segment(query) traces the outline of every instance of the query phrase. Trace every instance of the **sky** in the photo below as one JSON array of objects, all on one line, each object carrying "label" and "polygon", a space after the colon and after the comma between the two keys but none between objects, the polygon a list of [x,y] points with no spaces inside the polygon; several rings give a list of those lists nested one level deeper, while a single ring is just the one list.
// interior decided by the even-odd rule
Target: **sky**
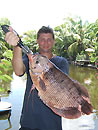
[{"label": "sky", "polygon": [[65,18],[68,16],[80,16],[83,21],[89,20],[87,21],[91,22],[95,22],[98,17],[98,0],[0,0],[0,18],[5,18],[5,17],[9,19],[13,28],[19,33],[21,34],[22,33],[29,30],[37,30],[42,26],[49,26],[53,28],[63,23]]}]

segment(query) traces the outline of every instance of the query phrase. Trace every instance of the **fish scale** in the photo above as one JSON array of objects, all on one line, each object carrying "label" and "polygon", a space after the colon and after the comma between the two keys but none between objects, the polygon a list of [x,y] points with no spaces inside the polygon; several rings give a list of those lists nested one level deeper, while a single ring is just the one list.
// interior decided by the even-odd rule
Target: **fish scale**
[{"label": "fish scale", "polygon": [[[48,77],[47,81],[45,79],[44,80],[45,83],[49,85],[49,86],[51,86],[46,88],[51,88],[49,92],[48,90],[49,95],[52,94],[50,95],[55,95],[55,91],[56,92],[58,93],[58,89],[60,89],[62,96],[61,94],[60,97],[60,98],[57,103],[60,104],[64,104],[62,106],[67,104],[64,103],[64,102],[66,98],[66,102],[67,100],[68,102],[67,107],[71,107],[77,106],[73,104],[71,100],[70,102],[69,100],[69,96],[68,93],[66,97],[65,95],[66,89],[65,91],[63,90],[67,88],[66,87],[63,89],[60,88],[62,87],[60,87],[58,82],[60,82],[58,80],[54,80],[54,78],[52,74],[50,77],[50,74],[46,74],[48,75]],[[74,97],[74,93],[71,94],[73,94],[73,98],[71,98],[72,101],[74,99],[74,103],[76,99],[76,98],[79,97],[79,95],[77,95],[77,97],[75,95],[75,100]],[[56,81],[51,84],[49,84],[51,80]],[[70,94],[72,89],[73,93],[74,91],[73,92],[74,87],[70,89]],[[69,103],[71,105],[69,106],[68,105]],[[57,88],[58,85],[59,88]],[[49,72],[45,72],[47,73]],[[45,82],[47,82],[49,82],[47,83]],[[52,92],[51,90],[52,88]],[[64,92],[63,93],[63,91],[64,91]],[[67,92],[68,92],[68,91],[67,90]],[[63,101],[63,99],[64,99],[64,100]],[[55,102],[56,102],[56,101],[55,100]],[[65,106],[65,107],[66,107],[67,106]]]}]

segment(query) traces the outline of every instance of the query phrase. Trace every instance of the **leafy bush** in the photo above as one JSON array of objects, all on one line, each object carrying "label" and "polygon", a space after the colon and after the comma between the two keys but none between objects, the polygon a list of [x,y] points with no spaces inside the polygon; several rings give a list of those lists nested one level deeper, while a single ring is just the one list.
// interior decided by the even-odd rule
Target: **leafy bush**
[{"label": "leafy bush", "polygon": [[79,54],[79,52],[76,58],[76,61],[81,60],[86,60],[86,55],[84,54]]},{"label": "leafy bush", "polygon": [[12,51],[10,50],[5,50],[7,51],[3,53],[3,57],[5,58],[1,59],[0,64],[0,71],[1,69],[0,74],[0,78],[2,82],[2,80],[7,81],[11,80],[13,79],[9,76],[10,75],[6,73],[12,72],[12,66],[11,62],[12,58]]}]

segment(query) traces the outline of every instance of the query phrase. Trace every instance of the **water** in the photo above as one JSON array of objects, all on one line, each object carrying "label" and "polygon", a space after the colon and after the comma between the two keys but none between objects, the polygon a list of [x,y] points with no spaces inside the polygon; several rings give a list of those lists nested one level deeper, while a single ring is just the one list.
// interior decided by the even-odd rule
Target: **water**
[{"label": "water", "polygon": [[19,128],[19,122],[22,106],[23,101],[23,97],[25,90],[25,86],[26,82],[24,77],[21,78],[16,76],[15,75],[14,73],[13,76],[14,79],[11,83],[11,92],[8,97],[2,97],[1,100],[3,101],[10,102],[12,104],[12,108],[10,120],[9,122],[6,118],[6,120],[0,120],[0,130],[18,130]]},{"label": "water", "polygon": [[[25,77],[20,78],[20,77],[15,76],[15,74],[13,74],[13,79],[14,79],[11,83],[11,84],[9,83],[11,87],[11,93],[8,95],[7,93],[4,97],[4,94],[1,99],[3,101],[10,102],[12,105],[12,109],[10,118],[10,122],[9,120],[8,122],[7,115],[5,117],[1,118],[0,119],[0,130],[18,130],[19,128],[19,123],[21,112],[23,100],[23,98],[25,90],[25,86],[26,82]],[[98,86],[98,80],[96,75],[97,71],[97,70],[89,68],[78,67],[71,65],[70,66],[70,75],[73,79],[77,80],[82,84],[86,86],[90,94],[92,105],[93,103],[94,109],[94,110],[98,110],[98,89],[97,84]],[[85,115],[80,117],[80,118],[72,120],[63,118],[62,119],[63,130],[98,130],[98,114],[97,112],[89,115],[90,116]]]}]

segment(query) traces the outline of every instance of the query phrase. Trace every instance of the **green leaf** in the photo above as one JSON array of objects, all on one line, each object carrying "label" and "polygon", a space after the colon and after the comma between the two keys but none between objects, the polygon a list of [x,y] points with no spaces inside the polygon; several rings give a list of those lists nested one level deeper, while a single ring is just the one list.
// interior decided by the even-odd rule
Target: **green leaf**
[{"label": "green leaf", "polygon": [[3,56],[10,59],[11,61],[13,54],[11,50],[5,50],[7,51],[3,53]]},{"label": "green leaf", "polygon": [[5,74],[4,75],[0,75],[0,79],[6,81],[12,80],[12,79],[9,75]]},{"label": "green leaf", "polygon": [[3,76],[9,80],[13,80],[12,77],[6,74]]}]

